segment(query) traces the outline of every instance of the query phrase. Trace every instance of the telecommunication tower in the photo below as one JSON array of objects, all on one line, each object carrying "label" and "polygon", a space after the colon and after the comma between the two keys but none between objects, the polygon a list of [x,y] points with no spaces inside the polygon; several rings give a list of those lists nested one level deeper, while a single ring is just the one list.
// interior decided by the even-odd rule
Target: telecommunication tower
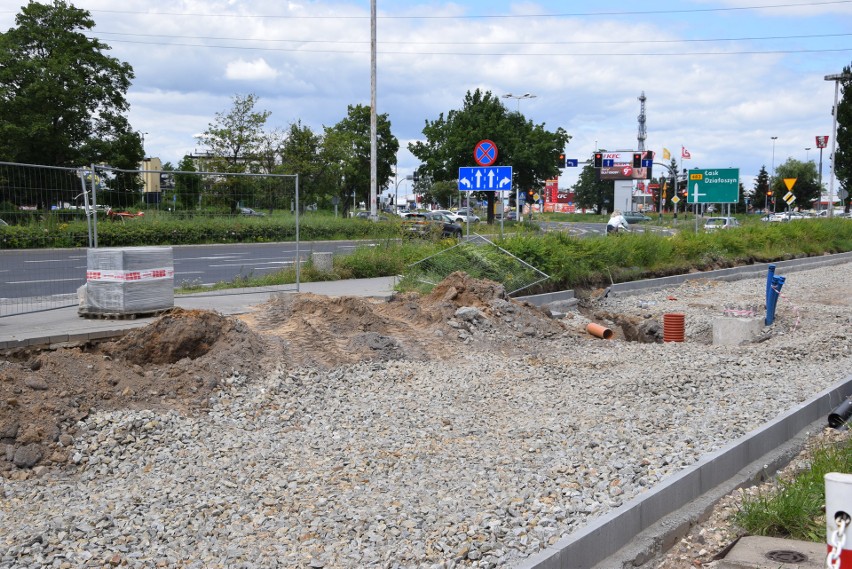
[{"label": "telecommunication tower", "polygon": [[638,98],[640,102],[640,113],[638,116],[638,137],[637,135],[638,146],[637,150],[641,151],[645,151],[645,141],[647,136],[646,129],[646,114],[645,105],[646,97],[643,91]]}]

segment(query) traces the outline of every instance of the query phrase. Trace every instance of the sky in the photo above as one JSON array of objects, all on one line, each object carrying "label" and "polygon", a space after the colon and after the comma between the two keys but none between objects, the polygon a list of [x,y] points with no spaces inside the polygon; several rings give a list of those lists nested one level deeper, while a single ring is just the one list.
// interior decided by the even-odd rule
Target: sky
[{"label": "sky", "polygon": [[[414,171],[419,161],[407,151],[408,143],[421,139],[425,123],[462,106],[465,94],[478,88],[503,98],[506,107],[551,130],[562,127],[572,138],[565,150],[568,158],[587,160],[596,149],[638,150],[640,95],[645,94],[646,149],[655,151],[659,163],[665,147],[680,161],[682,147],[690,153],[682,168],[740,168],[741,182],[749,189],[762,166],[770,172],[788,159],[820,161],[815,136],[833,136],[832,108],[836,84],[823,78],[852,64],[852,0],[612,0],[608,2],[477,0],[462,2],[418,2],[377,0],[377,111],[389,115],[393,134],[399,139],[398,172],[400,179]],[[185,154],[205,150],[195,137],[231,107],[234,96],[252,93],[260,97],[256,109],[271,111],[267,127],[285,129],[296,120],[318,132],[346,117],[347,105],[370,104],[370,0],[74,0],[73,5],[89,11],[96,24],[92,34],[111,47],[109,54],[131,65],[136,76],[128,93],[131,125],[144,135],[146,154],[176,165]],[[12,28],[23,0],[0,0],[0,30]],[[558,185],[568,188],[578,180],[579,168],[565,168]],[[829,178],[831,139],[823,154],[823,181]]]}]

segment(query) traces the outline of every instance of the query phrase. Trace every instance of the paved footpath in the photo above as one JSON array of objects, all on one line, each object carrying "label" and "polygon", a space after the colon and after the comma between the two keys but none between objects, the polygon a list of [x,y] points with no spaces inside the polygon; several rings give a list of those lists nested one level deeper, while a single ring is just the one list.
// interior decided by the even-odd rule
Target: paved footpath
[{"label": "paved footpath", "polygon": [[[63,308],[0,317],[0,350],[31,345],[59,344],[67,342],[80,342],[119,335],[128,329],[144,326],[156,317],[143,317],[131,319],[86,318],[79,315],[77,305]],[[292,284],[286,286],[228,290],[175,296],[175,306],[187,309],[200,309],[213,310],[225,315],[241,314],[250,311],[250,307],[263,303],[275,294],[295,292]],[[379,277],[379,278],[303,283],[299,286],[299,291],[331,296],[357,296],[386,298],[392,295],[396,277]]]}]

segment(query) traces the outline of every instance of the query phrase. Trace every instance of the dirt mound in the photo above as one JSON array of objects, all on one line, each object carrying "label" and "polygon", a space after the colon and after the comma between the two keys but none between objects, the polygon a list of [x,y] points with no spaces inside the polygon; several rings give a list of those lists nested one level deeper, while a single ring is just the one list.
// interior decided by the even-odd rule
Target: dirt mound
[{"label": "dirt mound", "polygon": [[456,307],[463,306],[469,306],[479,308],[488,308],[495,299],[509,300],[508,296],[503,285],[492,281],[476,279],[462,272],[454,272],[437,285],[426,298],[426,303],[442,303],[451,304]]},{"label": "dirt mound", "polygon": [[[354,297],[328,297],[304,293],[297,295],[287,294],[276,296],[258,307],[254,313],[242,317],[251,327],[265,334],[278,338],[282,344],[282,363],[292,366],[309,365],[332,367],[364,360],[387,360],[405,358],[417,360],[431,359],[438,348],[430,345],[428,336],[415,325],[418,318],[401,318],[388,309],[384,301]],[[414,310],[410,316],[416,315],[418,311]]]},{"label": "dirt mound", "polygon": [[238,320],[227,318],[215,312],[175,309],[144,328],[133,330],[114,345],[113,356],[137,365],[160,364],[173,364],[185,358],[194,360],[209,353],[213,348],[222,349],[233,349],[237,343],[242,353],[247,347],[251,358],[255,358],[262,352],[248,327]]},{"label": "dirt mound", "polygon": [[0,361],[0,475],[25,478],[32,469],[66,462],[76,423],[95,411],[125,408],[174,409],[189,413],[206,407],[210,395],[226,377],[237,374],[255,378],[268,363],[264,359],[266,354],[274,354],[269,345],[243,322],[206,311],[185,311],[177,309],[145,327],[134,330],[117,341],[48,350],[19,350],[8,353]]},{"label": "dirt mound", "polygon": [[552,337],[565,329],[533,306],[510,300],[501,284],[471,278],[461,272],[452,274],[425,297],[415,294],[395,295],[390,301],[353,297],[328,297],[305,293],[280,295],[257,307],[254,312],[233,319],[210,311],[176,309],[115,341],[51,350],[17,351],[0,360],[0,475],[26,477],[34,466],[65,463],[77,422],[93,411],[123,408],[168,408],[190,413],[205,407],[213,390],[230,375],[256,376],[273,367],[313,366],[331,368],[362,361],[451,359],[471,350],[500,350],[507,355],[520,348],[519,338]]}]

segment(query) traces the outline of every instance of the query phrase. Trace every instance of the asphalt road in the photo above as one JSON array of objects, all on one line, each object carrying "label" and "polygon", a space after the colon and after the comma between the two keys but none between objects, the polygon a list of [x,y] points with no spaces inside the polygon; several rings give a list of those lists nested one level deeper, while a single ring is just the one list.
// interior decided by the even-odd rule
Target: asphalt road
[{"label": "asphalt road", "polygon": [[[218,282],[228,282],[239,276],[257,276],[292,265],[296,256],[295,243],[261,243],[173,246],[175,285],[190,284],[212,284]],[[0,300],[74,294],[85,281],[87,257],[85,248],[0,250]],[[303,259],[314,251],[344,254],[361,245],[372,242],[371,241],[326,241],[300,242],[299,249]],[[605,223],[541,222],[544,231],[564,231],[579,237],[605,234]],[[645,224],[631,226],[632,230],[638,231],[663,229]],[[472,226],[471,230],[487,231],[486,226]],[[490,230],[499,233],[499,225]]]},{"label": "asphalt road", "polygon": [[[206,284],[232,280],[238,276],[255,276],[274,271],[292,264],[296,255],[295,243],[252,243],[248,244],[232,244],[173,246],[173,252],[176,286],[186,282],[195,282]],[[84,248],[66,249],[20,250],[0,251],[0,299],[8,299],[73,294],[85,281],[87,265],[87,254]],[[321,242],[300,242],[299,249],[302,258],[314,252],[332,252],[338,254],[350,252],[358,245],[370,241],[325,241]]]}]

